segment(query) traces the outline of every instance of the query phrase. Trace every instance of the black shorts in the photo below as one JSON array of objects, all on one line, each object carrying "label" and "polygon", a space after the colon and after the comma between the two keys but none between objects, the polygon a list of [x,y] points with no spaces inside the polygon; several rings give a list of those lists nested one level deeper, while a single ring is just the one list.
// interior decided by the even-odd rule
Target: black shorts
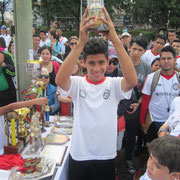
[{"label": "black shorts", "polygon": [[115,180],[115,164],[114,159],[106,160],[95,160],[81,161],[77,161],[72,159],[71,155],[70,154],[69,161],[69,180]]}]

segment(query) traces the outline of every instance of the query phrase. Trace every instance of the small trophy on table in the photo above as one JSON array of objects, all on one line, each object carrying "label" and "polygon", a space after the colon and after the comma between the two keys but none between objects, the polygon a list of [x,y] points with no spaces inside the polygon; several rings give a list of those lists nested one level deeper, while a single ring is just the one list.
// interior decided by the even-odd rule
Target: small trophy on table
[{"label": "small trophy on table", "polygon": [[7,154],[15,154],[20,153],[23,149],[24,145],[22,141],[19,140],[19,118],[17,112],[13,111],[12,112],[8,112],[6,115],[6,131],[5,129],[7,136],[7,146],[4,146],[4,153]]},{"label": "small trophy on table", "polygon": [[30,139],[29,133],[26,127],[25,128],[25,124],[24,121],[27,115],[30,111],[30,109],[28,108],[24,108],[15,110],[18,114],[19,118],[19,139],[23,141],[24,145],[25,146],[26,146]]}]

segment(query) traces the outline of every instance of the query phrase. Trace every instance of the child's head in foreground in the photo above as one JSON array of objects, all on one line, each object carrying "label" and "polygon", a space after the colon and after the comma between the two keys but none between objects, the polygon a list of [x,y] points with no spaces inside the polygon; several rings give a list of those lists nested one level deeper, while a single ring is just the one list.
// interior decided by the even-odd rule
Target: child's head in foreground
[{"label": "child's head in foreground", "polygon": [[180,137],[170,136],[171,135],[167,135],[160,138],[158,138],[152,141],[148,146],[150,156],[147,163],[147,171],[149,178],[151,178],[153,180],[180,180]]}]

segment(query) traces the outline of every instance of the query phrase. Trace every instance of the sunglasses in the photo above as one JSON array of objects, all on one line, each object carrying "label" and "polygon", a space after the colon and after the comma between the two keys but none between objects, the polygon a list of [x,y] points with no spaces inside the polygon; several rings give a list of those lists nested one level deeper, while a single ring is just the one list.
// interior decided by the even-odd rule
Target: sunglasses
[{"label": "sunglasses", "polygon": [[104,37],[104,34],[99,34],[99,37]]},{"label": "sunglasses", "polygon": [[113,65],[118,65],[119,61],[117,60],[110,60],[109,63],[110,66],[113,62]]},{"label": "sunglasses", "polygon": [[70,45],[77,45],[76,41],[75,43],[70,43]]},{"label": "sunglasses", "polygon": [[43,78],[48,79],[49,77],[49,75],[41,75],[37,76],[41,79]]}]

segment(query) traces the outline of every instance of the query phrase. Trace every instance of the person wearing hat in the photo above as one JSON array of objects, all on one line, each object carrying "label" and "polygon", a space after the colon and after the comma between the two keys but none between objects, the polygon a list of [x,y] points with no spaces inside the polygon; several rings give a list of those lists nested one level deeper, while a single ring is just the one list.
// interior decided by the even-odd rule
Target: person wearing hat
[{"label": "person wearing hat", "polygon": [[2,25],[0,29],[1,29],[0,37],[3,37],[4,38],[6,43],[6,46],[7,48],[11,40],[11,38],[6,32],[6,26],[4,25]]},{"label": "person wearing hat", "polygon": [[128,49],[128,53],[130,48],[129,42],[130,44],[131,41],[131,35],[127,32],[123,32],[121,36],[121,41],[125,47],[126,46]]},{"label": "person wearing hat", "polygon": [[109,60],[109,66],[108,64],[107,69],[105,75],[105,76],[114,77],[118,77],[119,75],[119,71],[117,67],[119,63],[117,55],[114,47],[113,46],[109,46],[108,48]]}]

